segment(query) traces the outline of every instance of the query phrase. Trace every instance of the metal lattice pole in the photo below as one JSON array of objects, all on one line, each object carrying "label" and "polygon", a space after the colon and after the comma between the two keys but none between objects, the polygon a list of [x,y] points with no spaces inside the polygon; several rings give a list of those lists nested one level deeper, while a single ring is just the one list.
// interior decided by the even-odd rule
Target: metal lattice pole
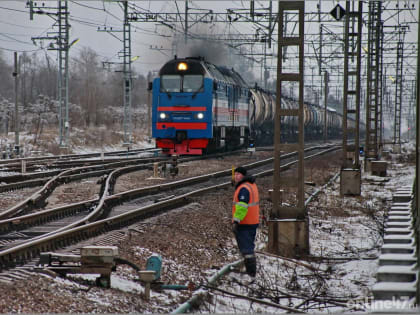
[{"label": "metal lattice pole", "polygon": [[402,100],[402,92],[403,72],[403,59],[404,53],[403,46],[405,30],[401,30],[399,34],[399,39],[397,46],[397,62],[395,86],[396,92],[395,96],[394,127],[394,144],[400,147],[401,143],[401,122]]},{"label": "metal lattice pole", "polygon": [[124,17],[123,40],[123,65],[124,87],[124,145],[130,146],[132,140],[131,138],[132,134],[131,125],[131,89],[132,85],[131,76],[131,33],[130,24],[128,20],[128,3],[124,1]]},{"label": "metal lattice pole", "polygon": [[[274,192],[278,192],[284,186],[297,188],[297,206],[293,207],[283,207],[279,205],[278,193],[273,193],[273,208],[272,217],[277,218],[282,218],[297,217],[304,218],[306,214],[304,203],[304,170],[303,153],[304,145],[303,118],[304,106],[303,102],[304,88],[304,32],[304,5],[303,1],[286,2],[282,1],[279,4],[278,58],[277,77],[276,108],[274,145],[275,145],[273,188]],[[298,118],[299,123],[298,144],[285,144],[281,143],[280,128],[280,122],[282,116],[294,116]],[[298,176],[291,178],[279,178],[281,151],[286,152],[299,151]],[[282,82],[296,81],[299,85],[299,109],[284,109],[282,102]],[[283,69],[282,57],[285,49],[291,45],[298,46],[299,50],[299,73],[289,73]],[[300,33],[296,37],[286,36],[284,27],[287,23],[284,19],[285,11],[292,9],[299,10],[299,29]]]},{"label": "metal lattice pole", "polygon": [[[358,11],[350,11],[350,1],[346,1],[345,39],[344,44],[344,75],[343,98],[343,118],[342,122],[343,138],[343,159],[340,177],[340,195],[361,195],[361,173],[359,159],[359,140],[360,110],[361,70],[361,53],[362,31],[362,1],[359,1]],[[348,139],[354,136],[354,146],[348,146]],[[357,32],[353,31],[350,21],[355,24],[357,20]],[[353,57],[357,57],[355,63]]]},{"label": "metal lattice pole", "polygon": [[367,164],[370,159],[378,159],[379,151],[378,131],[380,131],[380,117],[379,100],[380,76],[381,57],[380,42],[381,36],[380,31],[382,30],[381,25],[381,9],[382,5],[381,1],[369,1],[369,8],[368,33],[368,48],[367,79],[366,102],[366,133],[365,156],[365,169],[367,169]]},{"label": "metal lattice pole", "polygon": [[58,1],[58,12],[57,17],[59,28],[57,42],[58,47],[57,49],[58,53],[59,65],[58,93],[59,97],[59,128],[60,132],[59,139],[59,143],[60,147],[67,147],[68,143],[69,122],[68,121],[68,63],[69,37],[68,10],[67,1]]},{"label": "metal lattice pole", "polygon": [[58,100],[59,106],[58,110],[59,116],[59,143],[60,147],[64,147],[68,146],[69,128],[68,87],[69,73],[69,50],[71,45],[69,45],[69,32],[70,26],[68,22],[68,18],[69,14],[67,1],[57,1],[57,7],[52,7],[42,4],[42,6],[38,6],[33,1],[29,1],[30,13],[30,17],[32,21],[34,14],[45,14],[49,11],[56,11],[48,15],[54,18],[56,22],[54,26],[58,26],[58,32],[49,32],[50,36],[38,37],[32,37],[32,41],[39,40],[48,40],[52,41],[48,47],[48,50],[56,50],[58,55],[58,78],[57,82],[58,86]]}]

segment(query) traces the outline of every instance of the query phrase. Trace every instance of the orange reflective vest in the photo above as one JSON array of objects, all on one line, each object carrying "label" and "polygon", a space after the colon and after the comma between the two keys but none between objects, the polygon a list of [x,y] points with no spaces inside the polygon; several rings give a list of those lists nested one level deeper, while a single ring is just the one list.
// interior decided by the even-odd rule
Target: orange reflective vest
[{"label": "orange reflective vest", "polygon": [[[259,224],[259,195],[257,185],[254,183],[244,182],[237,187],[233,198],[232,215],[232,223],[233,219],[236,209],[236,204],[240,202],[238,196],[240,190],[244,187],[249,190],[250,198],[248,205],[248,211],[245,217],[239,224],[246,224],[250,225],[255,224]],[[244,206],[242,202],[240,206]]]}]

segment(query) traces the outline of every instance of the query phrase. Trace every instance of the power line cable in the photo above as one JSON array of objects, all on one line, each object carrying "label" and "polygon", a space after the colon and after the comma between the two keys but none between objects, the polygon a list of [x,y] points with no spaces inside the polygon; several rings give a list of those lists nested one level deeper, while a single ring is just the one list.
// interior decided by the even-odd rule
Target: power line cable
[{"label": "power line cable", "polygon": [[3,24],[19,27],[27,29],[44,29],[44,27],[37,27],[33,26],[29,27],[29,26],[20,25],[12,23],[4,22],[5,21],[0,21],[1,24]]},{"label": "power line cable", "polygon": [[82,4],[78,2],[70,0],[70,2],[82,7],[84,7],[95,10],[102,11],[106,11],[103,9],[94,7],[84,4]]},{"label": "power line cable", "polygon": [[12,43],[13,41],[16,42],[28,45],[31,45],[32,47],[33,43],[30,43],[19,40],[14,38],[10,36],[5,34],[6,33],[0,33],[0,36],[2,36],[7,38],[11,40]]},{"label": "power line cable", "polygon": [[25,10],[26,11],[21,10],[8,8],[4,7],[0,7],[0,9],[2,9],[12,11],[23,13],[29,13]]}]

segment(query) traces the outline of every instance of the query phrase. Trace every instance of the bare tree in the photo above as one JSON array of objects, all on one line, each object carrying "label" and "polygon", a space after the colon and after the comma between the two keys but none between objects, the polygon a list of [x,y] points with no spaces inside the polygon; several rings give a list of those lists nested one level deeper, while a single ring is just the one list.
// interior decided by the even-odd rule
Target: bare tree
[{"label": "bare tree", "polygon": [[4,135],[8,134],[12,111],[14,105],[8,100],[5,98],[1,98],[0,96],[0,129]]},{"label": "bare tree", "polygon": [[102,78],[101,78],[104,71],[99,65],[98,54],[90,48],[83,48],[78,58],[74,59],[75,70],[72,74],[71,79],[71,93],[70,98],[74,103],[78,103],[85,111],[85,126],[89,127],[92,125],[98,126],[101,122],[101,107],[103,104],[103,100]]},{"label": "bare tree", "polygon": [[0,95],[8,99],[12,99],[14,92],[13,86],[14,83],[12,75],[12,66],[6,63],[3,51],[0,50],[0,78],[1,76],[0,85]]}]

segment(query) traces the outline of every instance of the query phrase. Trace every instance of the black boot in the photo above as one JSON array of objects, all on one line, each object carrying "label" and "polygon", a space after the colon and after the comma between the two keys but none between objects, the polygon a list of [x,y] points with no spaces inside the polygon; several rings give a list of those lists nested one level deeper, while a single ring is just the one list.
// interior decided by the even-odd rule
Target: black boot
[{"label": "black boot", "polygon": [[256,257],[253,255],[247,255],[246,254],[244,264],[245,262],[246,271],[249,276],[254,277],[256,276],[257,267],[256,264]]}]

